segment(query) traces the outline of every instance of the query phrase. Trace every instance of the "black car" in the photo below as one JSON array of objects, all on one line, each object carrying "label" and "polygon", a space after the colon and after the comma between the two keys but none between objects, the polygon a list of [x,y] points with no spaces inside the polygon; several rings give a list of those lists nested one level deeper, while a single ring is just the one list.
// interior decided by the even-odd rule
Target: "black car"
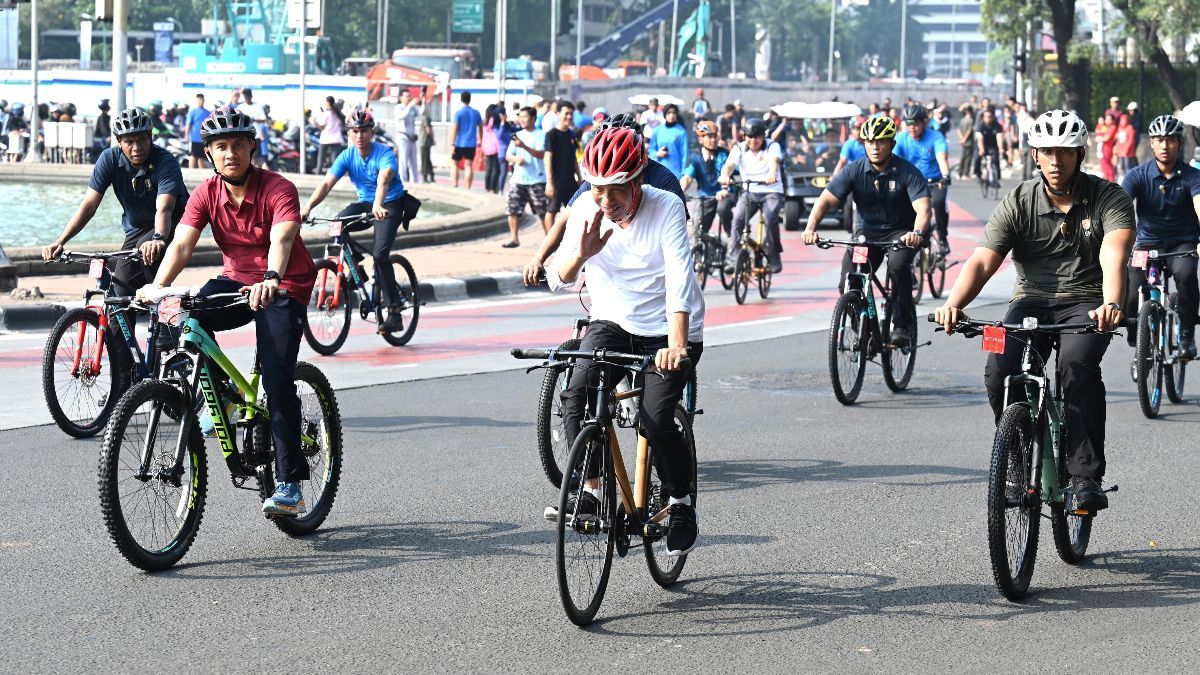
[{"label": "black car", "polygon": [[[835,141],[818,143],[794,144],[788,149],[785,176],[785,187],[786,197],[783,222],[786,230],[795,231],[803,229],[813,206],[827,185],[839,160],[841,144]],[[853,232],[854,208],[851,200],[828,211],[822,224],[835,221],[836,225]]]}]

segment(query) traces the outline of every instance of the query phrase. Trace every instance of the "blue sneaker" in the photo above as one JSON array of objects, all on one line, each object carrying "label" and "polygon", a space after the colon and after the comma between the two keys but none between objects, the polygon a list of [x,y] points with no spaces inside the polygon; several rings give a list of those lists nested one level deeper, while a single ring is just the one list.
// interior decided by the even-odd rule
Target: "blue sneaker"
[{"label": "blue sneaker", "polygon": [[215,425],[206,405],[202,406],[200,412],[198,420],[200,429],[202,436],[209,438],[215,437]]},{"label": "blue sneaker", "polygon": [[298,482],[282,482],[277,484],[274,494],[263,502],[262,512],[269,516],[289,516],[294,517],[299,515],[306,509],[300,487]]}]

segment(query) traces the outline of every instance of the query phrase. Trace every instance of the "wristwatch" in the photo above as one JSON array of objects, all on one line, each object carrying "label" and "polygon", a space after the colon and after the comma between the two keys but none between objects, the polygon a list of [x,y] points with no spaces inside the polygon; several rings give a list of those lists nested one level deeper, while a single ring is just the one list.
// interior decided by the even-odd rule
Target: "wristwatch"
[{"label": "wristwatch", "polygon": [[162,241],[165,239],[164,235],[158,232],[154,232],[152,236],[152,240],[155,241]]},{"label": "wristwatch", "polygon": [[281,277],[279,273],[273,270],[268,270],[263,277],[263,281],[280,281]]},{"label": "wristwatch", "polygon": [[1110,302],[1105,304],[1112,307],[1117,311],[1123,311],[1121,305],[1118,303],[1114,302]]}]

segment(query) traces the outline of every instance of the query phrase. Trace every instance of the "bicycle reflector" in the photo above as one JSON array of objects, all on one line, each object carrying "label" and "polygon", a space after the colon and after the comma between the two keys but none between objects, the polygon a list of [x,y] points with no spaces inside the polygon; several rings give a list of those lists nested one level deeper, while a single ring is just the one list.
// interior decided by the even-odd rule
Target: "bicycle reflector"
[{"label": "bicycle reflector", "polygon": [[1035,317],[1025,317],[1022,321],[1022,327],[1027,330],[1036,330],[1039,326],[1039,320]]},{"label": "bicycle reflector", "polygon": [[90,263],[89,272],[89,276],[94,279],[102,279],[104,275],[105,265],[104,260],[100,258],[95,258]]},{"label": "bicycle reflector", "polygon": [[855,264],[867,264],[869,259],[868,256],[868,248],[863,246],[857,246],[853,248],[852,262]]},{"label": "bicycle reflector", "polygon": [[988,353],[1003,354],[1005,350],[1005,341],[1006,331],[1004,327],[1000,326],[985,326],[983,330],[983,351]]},{"label": "bicycle reflector", "polygon": [[341,235],[343,230],[343,224],[341,221],[337,221],[330,224],[326,234],[331,237],[337,237]]},{"label": "bicycle reflector", "polygon": [[1144,269],[1146,268],[1149,256],[1149,251],[1145,250],[1135,250],[1132,255],[1131,266],[1138,269]]},{"label": "bicycle reflector", "polygon": [[160,302],[158,309],[158,322],[165,325],[177,325],[182,311],[182,298],[177,296],[163,298]]}]

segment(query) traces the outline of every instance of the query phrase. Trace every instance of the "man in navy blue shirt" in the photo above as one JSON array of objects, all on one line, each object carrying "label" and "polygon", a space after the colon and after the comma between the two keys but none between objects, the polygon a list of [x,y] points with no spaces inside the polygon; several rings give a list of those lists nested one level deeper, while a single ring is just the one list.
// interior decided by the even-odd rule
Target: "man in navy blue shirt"
[{"label": "man in navy blue shirt", "polygon": [[906,130],[897,135],[895,150],[896,155],[917,167],[930,184],[930,197],[942,256],[949,256],[947,195],[950,181],[946,138],[939,130],[928,128],[929,118],[928,110],[919,103],[906,106],[904,110],[904,122]]},{"label": "man in navy blue shirt", "polygon": [[[905,347],[910,345],[913,313],[911,267],[916,247],[921,245],[927,233],[931,214],[929,187],[926,178],[915,166],[894,154],[896,126],[891,117],[874,117],[865,122],[860,133],[868,156],[850,163],[832,179],[812,208],[804,234],[804,244],[815,244],[818,240],[817,227],[829,209],[841,205],[848,196],[853,196],[858,217],[855,236],[863,235],[870,241],[901,241],[907,248],[887,252],[889,273],[892,278],[893,295],[898,305],[890,338],[893,346]],[[870,248],[869,252],[871,268],[878,268],[882,262],[884,249]],[[853,269],[852,252],[847,249],[842,268],[842,282]]]},{"label": "man in navy blue shirt", "polygon": [[[1178,160],[1184,126],[1176,117],[1165,115],[1153,120],[1148,131],[1153,159],[1132,169],[1122,181],[1122,188],[1134,200],[1137,220],[1135,250],[1156,250],[1162,253],[1176,253],[1197,250],[1200,237],[1200,171]],[[1197,259],[1193,257],[1174,257],[1166,260],[1178,294],[1178,309],[1181,325],[1181,349],[1188,358],[1196,357],[1194,334],[1200,297],[1197,279]],[[1141,287],[1146,281],[1145,269],[1129,265],[1126,295],[1128,315],[1135,315]],[[1130,345],[1135,345],[1136,332],[1131,330],[1129,334]]]},{"label": "man in navy blue shirt", "polygon": [[353,229],[365,229],[374,225],[373,256],[376,284],[380,291],[381,303],[390,308],[385,321],[379,328],[380,333],[390,333],[401,329],[402,314],[399,310],[395,273],[389,257],[403,217],[403,198],[405,190],[398,172],[398,163],[394,153],[388,146],[373,141],[375,120],[368,110],[357,110],[345,119],[350,146],[340,153],[331,166],[323,182],[316,188],[301,212],[301,219],[306,221],[312,210],[322,202],[337,182],[348,174],[355,187],[359,201],[348,205],[336,217],[343,218],[369,213],[375,218],[370,224]]},{"label": "man in navy blue shirt", "polygon": [[111,125],[118,144],[105,150],[98,157],[83,201],[59,236],[42,250],[44,261],[54,260],[62,252],[65,245],[91,221],[110,185],[123,210],[122,225],[126,236],[122,249],[138,248],[141,259],[120,259],[113,264],[113,281],[119,295],[130,295],[152,279],[176,225],[182,217],[188,195],[178,163],[167,150],[151,143],[152,119],[138,107],[121,111]]}]

